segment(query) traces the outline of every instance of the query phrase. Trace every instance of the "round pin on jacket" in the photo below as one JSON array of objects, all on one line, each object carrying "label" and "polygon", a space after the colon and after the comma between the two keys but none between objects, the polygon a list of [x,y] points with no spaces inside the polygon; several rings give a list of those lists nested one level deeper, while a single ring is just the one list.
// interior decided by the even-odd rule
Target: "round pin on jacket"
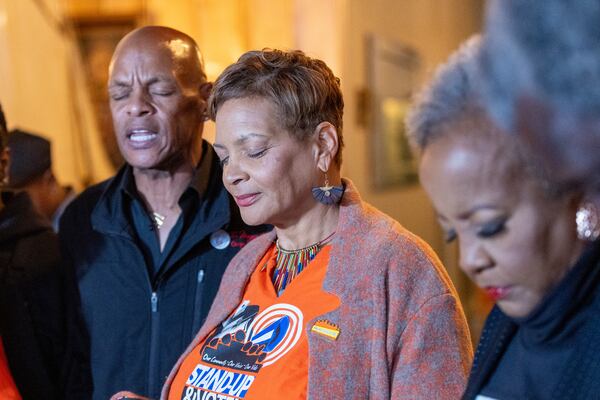
[{"label": "round pin on jacket", "polygon": [[230,245],[231,239],[229,234],[223,230],[219,229],[211,234],[210,237],[210,242],[213,247],[220,250],[224,249]]}]

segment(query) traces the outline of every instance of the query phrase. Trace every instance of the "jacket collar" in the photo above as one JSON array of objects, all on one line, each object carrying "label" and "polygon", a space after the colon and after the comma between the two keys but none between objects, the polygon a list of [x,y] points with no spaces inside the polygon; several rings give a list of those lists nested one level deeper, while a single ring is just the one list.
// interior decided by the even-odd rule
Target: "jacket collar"
[{"label": "jacket collar", "polygon": [[[203,155],[189,186],[199,197],[199,206],[185,235],[186,241],[190,246],[228,223],[231,216],[231,200],[221,181],[222,171],[212,147],[208,142],[203,141]],[[126,163],[108,183],[92,212],[91,219],[93,229],[100,233],[125,237],[133,240],[136,234],[127,216],[128,197],[137,194],[131,166]]]}]

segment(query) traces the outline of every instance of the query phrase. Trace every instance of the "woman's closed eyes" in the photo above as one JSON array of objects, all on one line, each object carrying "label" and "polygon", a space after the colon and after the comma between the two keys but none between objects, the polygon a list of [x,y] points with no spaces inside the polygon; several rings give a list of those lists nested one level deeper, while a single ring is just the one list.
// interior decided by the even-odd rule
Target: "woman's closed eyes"
[{"label": "woman's closed eyes", "polygon": [[501,233],[505,230],[506,220],[504,219],[498,219],[500,220],[495,220],[482,225],[477,231],[477,236],[481,238],[490,238],[495,236]]}]

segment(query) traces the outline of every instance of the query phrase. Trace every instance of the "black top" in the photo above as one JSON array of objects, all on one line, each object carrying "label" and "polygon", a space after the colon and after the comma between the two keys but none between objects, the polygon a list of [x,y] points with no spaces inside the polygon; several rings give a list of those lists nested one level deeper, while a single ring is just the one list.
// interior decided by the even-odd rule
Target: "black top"
[{"label": "black top", "polygon": [[[500,400],[513,399],[588,398],[600,398],[600,392],[594,392],[600,385],[597,378],[587,379],[586,374],[600,378],[600,362],[596,361],[586,365],[586,361],[592,361],[589,356],[600,337],[600,320],[598,316],[600,285],[600,245],[596,243],[588,246],[576,264],[535,310],[527,318],[511,319],[495,307],[487,321],[478,348],[465,398],[473,398],[479,394]],[[574,382],[573,375],[582,382]],[[588,397],[590,393],[595,393],[595,397]]]},{"label": "black top", "polygon": [[65,379],[61,375],[63,368],[64,335],[63,284],[60,271],[60,261],[58,240],[49,223],[40,215],[36,213],[27,194],[23,191],[15,195],[4,192],[2,198],[5,206],[0,212],[0,334],[5,350],[10,370],[19,391],[23,399],[61,399],[59,382]]}]

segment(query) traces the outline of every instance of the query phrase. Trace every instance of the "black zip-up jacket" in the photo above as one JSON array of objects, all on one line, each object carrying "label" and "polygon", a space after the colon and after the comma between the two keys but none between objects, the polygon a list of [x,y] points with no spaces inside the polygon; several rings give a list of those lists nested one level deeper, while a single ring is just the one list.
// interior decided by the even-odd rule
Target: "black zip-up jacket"
[{"label": "black zip-up jacket", "polygon": [[[199,329],[211,305],[228,262],[251,238],[265,231],[265,227],[248,227],[241,219],[237,206],[223,187],[221,179],[222,172],[212,146],[204,142],[203,160],[198,171],[209,168],[208,181],[196,212],[168,261],[152,279],[144,255],[138,244],[137,236],[127,214],[122,185],[125,174],[131,173],[130,166],[123,167],[115,177],[83,192],[66,210],[61,220],[60,236],[65,262],[77,283],[80,299],[78,314],[83,316],[83,323],[76,322],[77,314],[71,313],[70,353],[72,362],[72,377],[67,394],[68,398],[89,398],[105,400],[120,390],[129,390],[150,397],[158,397],[162,386],[173,365]],[[219,230],[229,233],[230,245],[220,250],[211,244],[210,235]],[[93,382],[93,396],[89,394],[89,369]]]},{"label": "black zip-up jacket", "polygon": [[0,212],[0,332],[10,370],[23,400],[52,399],[61,399],[59,383],[64,346],[64,312],[60,266],[59,244],[50,224],[34,211],[32,203],[25,191],[14,195],[7,193],[1,193],[5,206]]}]

